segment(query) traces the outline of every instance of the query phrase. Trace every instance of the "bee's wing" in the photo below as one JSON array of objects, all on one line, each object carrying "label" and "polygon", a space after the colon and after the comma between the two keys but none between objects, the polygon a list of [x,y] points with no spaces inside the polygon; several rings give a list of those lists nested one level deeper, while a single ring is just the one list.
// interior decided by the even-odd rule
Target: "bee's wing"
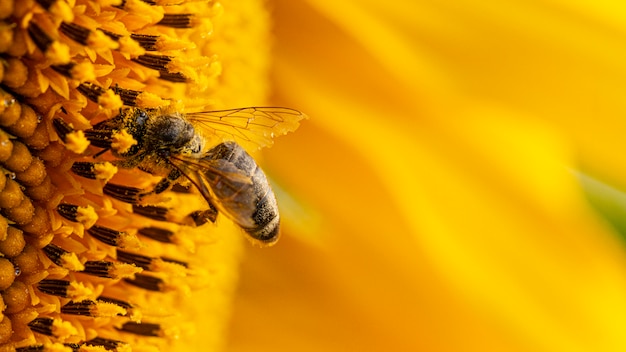
[{"label": "bee's wing", "polygon": [[255,198],[250,196],[254,191],[252,179],[232,163],[224,159],[192,158],[184,156],[170,157],[170,162],[186,177],[191,181],[208,203],[212,204],[222,213],[228,217],[241,227],[250,228],[254,226],[253,215],[256,210]]},{"label": "bee's wing", "polygon": [[213,133],[223,140],[233,140],[246,148],[259,148],[273,145],[273,137],[295,131],[299,125],[299,121],[307,117],[299,111],[293,109],[280,107],[246,107],[244,108],[187,113],[185,117],[202,130]]}]

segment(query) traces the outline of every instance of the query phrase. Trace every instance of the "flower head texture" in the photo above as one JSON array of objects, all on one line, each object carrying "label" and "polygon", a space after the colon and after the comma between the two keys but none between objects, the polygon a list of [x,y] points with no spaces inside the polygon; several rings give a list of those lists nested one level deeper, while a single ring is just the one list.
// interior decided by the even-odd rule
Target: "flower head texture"
[{"label": "flower head texture", "polygon": [[626,8],[617,2],[515,1],[391,1],[351,1],[333,2],[312,0],[303,2],[275,1],[274,10],[276,37],[274,76],[277,103],[305,110],[312,118],[295,136],[285,138],[267,154],[266,163],[295,206],[283,211],[286,226],[281,244],[271,249],[272,255],[251,251],[245,261],[230,339],[231,351],[622,351],[626,346],[626,260],[623,240],[624,138],[625,125],[624,42]]},{"label": "flower head texture", "polygon": [[[0,351],[122,351],[219,350],[223,344],[235,284],[243,234],[200,196],[198,191],[209,192],[206,185],[183,177],[192,173],[185,165],[172,160],[189,160],[192,153],[204,153],[209,143],[219,143],[220,130],[194,129],[180,114],[262,104],[268,95],[268,12],[259,1],[24,0],[1,0],[0,5],[0,159],[3,172],[0,177]],[[213,165],[229,185],[249,184],[251,178],[221,159],[197,165]],[[233,116],[220,120],[225,131],[247,131],[250,120],[236,126]],[[259,140],[269,140],[271,136],[260,135]],[[195,165],[196,175],[205,170]]]}]

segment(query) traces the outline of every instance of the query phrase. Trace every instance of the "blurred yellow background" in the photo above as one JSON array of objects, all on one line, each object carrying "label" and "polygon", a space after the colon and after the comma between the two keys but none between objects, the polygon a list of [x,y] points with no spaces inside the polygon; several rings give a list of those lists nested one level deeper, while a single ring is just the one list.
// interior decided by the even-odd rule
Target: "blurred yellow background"
[{"label": "blurred yellow background", "polygon": [[545,1],[370,1],[270,1],[275,29],[273,84],[275,104],[298,108],[310,116],[296,133],[281,138],[265,154],[264,167],[277,184],[284,219],[283,238],[270,249],[248,248],[235,305],[228,351],[623,351],[626,347],[626,256],[619,230],[626,166],[624,134],[626,126],[626,6],[619,2]]}]

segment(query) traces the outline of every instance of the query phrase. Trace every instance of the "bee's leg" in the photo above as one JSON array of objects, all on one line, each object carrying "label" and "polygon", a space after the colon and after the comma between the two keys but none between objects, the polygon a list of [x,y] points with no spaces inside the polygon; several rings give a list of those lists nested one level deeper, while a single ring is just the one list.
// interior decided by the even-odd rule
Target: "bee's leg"
[{"label": "bee's leg", "polygon": [[192,192],[190,187],[189,185],[185,186],[179,183],[174,183],[176,184],[173,184],[170,190],[175,193],[188,194]]},{"label": "bee's leg", "polygon": [[[199,210],[192,212],[184,217],[182,220],[176,221],[181,224],[191,226],[200,226],[208,222],[215,222],[218,212],[216,207],[210,202],[208,202],[209,208],[205,210]],[[169,189],[178,184],[179,183],[172,183],[177,180],[181,175],[180,171],[174,168],[167,177],[160,180],[151,192],[157,194],[161,193]],[[151,214],[144,214],[144,216],[148,216]],[[161,215],[157,216],[161,218]]]},{"label": "bee's leg", "polygon": [[155,187],[148,191],[135,187],[122,185],[118,184],[108,183],[103,187],[103,192],[107,195],[113,198],[133,205],[142,203],[144,197],[150,196],[150,195],[162,193],[170,187],[170,182],[164,177]]},{"label": "bee's leg", "polygon": [[161,193],[167,190],[171,187],[171,183],[169,179],[167,178],[162,178],[155,186],[151,192],[150,193],[160,194]]},{"label": "bee's leg", "polygon": [[[174,210],[162,206],[146,205],[142,205],[144,197],[154,194],[159,194],[171,188],[173,183],[182,175],[178,170],[172,170],[168,176],[163,178],[150,190],[146,191],[136,187],[110,183],[105,184],[103,188],[103,193],[113,198],[126,203],[133,204],[133,213],[150,218],[154,220],[171,222],[188,226],[200,226],[208,222],[215,222],[218,212],[216,207],[209,202],[209,209],[194,211],[186,215],[180,214],[175,214]],[[80,176],[92,179],[96,178],[95,164],[88,162],[77,162],[72,167],[72,172]]]},{"label": "bee's leg", "polygon": [[[152,190],[142,193],[141,196],[144,197],[153,194],[158,194],[162,193],[167,190],[171,189],[173,182],[180,178],[181,174],[177,169],[173,169],[167,176],[163,178],[154,186]],[[150,170],[141,169],[149,173],[150,173]]]},{"label": "bee's leg", "polygon": [[204,224],[208,222],[215,222],[218,212],[214,206],[210,204],[209,208],[205,210],[198,210],[182,216],[178,214],[172,209],[160,206],[133,204],[133,213],[155,220],[175,223],[181,225],[196,227]]},{"label": "bee's leg", "polygon": [[174,183],[182,176],[181,172],[177,169],[172,169],[168,175],[164,179],[163,177],[155,187],[153,191],[154,193],[159,194],[171,188]]},{"label": "bee's leg", "polygon": [[218,212],[217,208],[209,202],[209,208],[205,210],[198,210],[193,212],[189,214],[185,217],[185,221],[188,225],[191,221],[191,223],[196,226],[200,226],[208,222],[214,223],[216,220]]},{"label": "bee's leg", "polygon": [[[141,206],[139,205],[133,206],[133,212],[155,220],[164,221],[168,221],[189,226],[200,226],[208,222],[215,222],[217,217],[218,211],[214,204],[207,199],[208,209],[194,211],[184,216],[177,215],[170,209],[158,206]],[[159,194],[179,184],[174,182],[182,175],[179,170],[175,169],[170,172],[167,177],[161,179],[151,192],[143,193],[141,196],[146,196],[153,193]],[[186,192],[188,189],[181,189]]]},{"label": "bee's leg", "polygon": [[[157,192],[157,187],[147,193],[138,188],[116,184],[107,183],[103,188],[104,193],[113,198],[133,205],[133,213],[140,215],[159,221],[166,221],[188,226],[200,226],[208,222],[215,222],[218,212],[217,208],[213,204],[209,203],[208,209],[194,211],[186,215],[180,214],[176,214],[176,210],[165,207],[150,205],[141,205],[143,197]],[[166,180],[156,185],[165,185]]]}]

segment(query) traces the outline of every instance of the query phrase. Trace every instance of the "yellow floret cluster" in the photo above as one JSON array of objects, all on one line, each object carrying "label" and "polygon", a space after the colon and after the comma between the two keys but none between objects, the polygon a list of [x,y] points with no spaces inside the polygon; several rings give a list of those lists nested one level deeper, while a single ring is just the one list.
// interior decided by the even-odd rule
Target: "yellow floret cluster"
[{"label": "yellow floret cluster", "polygon": [[[148,109],[169,106],[198,110],[242,103],[244,98],[262,102],[266,94],[264,76],[267,65],[267,20],[256,0],[242,2],[135,0],[0,0],[0,164],[3,171],[0,176],[0,351],[27,348],[42,350],[153,350],[198,345],[193,320],[211,327],[211,334],[202,337],[202,345],[206,350],[218,345],[234,281],[240,234],[222,237],[221,233],[232,231],[228,226],[193,228],[157,219],[150,212],[175,207],[181,214],[207,205],[196,195],[165,192],[154,209],[122,202],[107,196],[103,190],[108,183],[127,184],[144,190],[154,186],[159,179],[139,170],[119,169],[110,153],[101,155],[82,132],[130,107]],[[137,142],[124,130],[114,131],[119,152],[130,149]],[[53,119],[61,119],[73,130],[60,138],[53,126]],[[251,43],[237,38],[249,36],[258,48],[242,47]],[[246,76],[246,82],[235,79]]]}]

